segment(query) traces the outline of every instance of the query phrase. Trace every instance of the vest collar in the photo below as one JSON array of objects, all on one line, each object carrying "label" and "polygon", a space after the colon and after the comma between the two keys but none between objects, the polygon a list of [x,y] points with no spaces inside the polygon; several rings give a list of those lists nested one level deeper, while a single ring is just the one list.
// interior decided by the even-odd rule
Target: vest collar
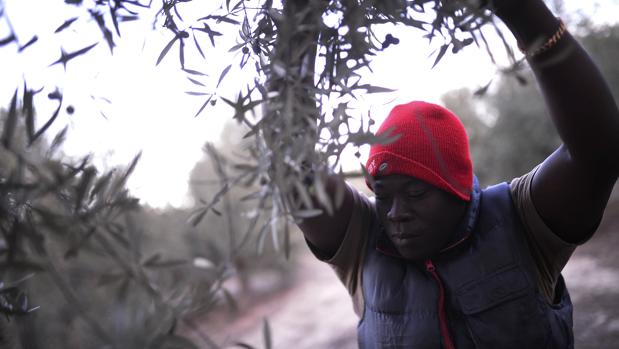
[{"label": "vest collar", "polygon": [[[471,198],[467,206],[466,212],[458,227],[456,232],[450,241],[439,253],[442,253],[454,248],[467,240],[470,236],[476,224],[479,213],[481,194],[478,180],[476,176],[473,177],[473,189],[471,193]],[[376,243],[376,250],[379,252],[392,257],[401,258],[402,257],[384,232],[384,228],[382,226]]]}]

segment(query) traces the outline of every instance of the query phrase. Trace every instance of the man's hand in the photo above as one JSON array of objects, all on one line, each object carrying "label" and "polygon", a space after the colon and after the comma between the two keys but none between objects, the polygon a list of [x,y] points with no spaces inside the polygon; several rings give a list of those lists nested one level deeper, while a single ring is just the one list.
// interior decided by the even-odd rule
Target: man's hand
[{"label": "man's hand", "polygon": [[525,51],[533,47],[538,47],[554,35],[560,26],[560,22],[548,8],[545,4],[543,0],[484,0],[488,2],[488,8],[499,18],[505,23],[517,40],[520,48]]}]

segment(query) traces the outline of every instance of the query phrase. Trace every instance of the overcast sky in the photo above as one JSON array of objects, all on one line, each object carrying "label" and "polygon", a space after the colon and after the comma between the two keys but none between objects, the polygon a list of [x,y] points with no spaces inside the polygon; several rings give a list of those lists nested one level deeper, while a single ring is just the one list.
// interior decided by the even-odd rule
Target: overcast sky
[{"label": "overcast sky", "polygon": [[[63,113],[56,124],[56,130],[70,124],[70,133],[64,151],[73,157],[93,153],[101,167],[127,164],[136,153],[143,151],[142,159],[129,184],[132,193],[154,207],[179,206],[189,203],[186,196],[188,175],[194,165],[202,156],[202,147],[205,142],[218,142],[223,124],[233,115],[222,103],[197,118],[193,117],[202,103],[201,99],[183,93],[194,88],[179,69],[177,56],[173,50],[159,66],[154,66],[159,53],[171,37],[169,31],[160,30],[152,31],[152,16],[143,16],[148,20],[126,24],[112,56],[104,43],[69,64],[65,73],[61,65],[47,67],[60,56],[60,46],[69,52],[98,41],[100,34],[94,24],[80,21],[62,36],[50,34],[66,19],[84,13],[66,5],[60,0],[5,0],[4,4],[22,44],[35,34],[40,36],[39,42],[18,55],[13,45],[0,49],[0,105],[7,105],[15,88],[22,85],[24,76],[35,87],[59,85],[63,90],[66,102],[76,106],[74,115]],[[358,107],[365,115],[369,109],[379,122],[394,104],[415,100],[425,100],[438,103],[445,92],[461,87],[477,88],[487,83],[495,75],[495,68],[484,51],[472,46],[457,55],[447,55],[436,68],[430,69],[434,59],[427,57],[432,51],[418,31],[405,28],[382,28],[378,36],[391,33],[400,39],[400,44],[389,48],[374,59],[372,66],[374,73],[366,76],[368,82],[395,89],[394,93],[362,99]],[[215,84],[221,70],[233,61],[236,65],[239,60],[226,52],[236,42],[219,40],[218,50],[208,49],[206,62],[190,67],[207,72],[211,75],[203,80],[206,85]],[[566,1],[566,11],[571,14],[580,6],[599,23],[616,22],[618,8],[615,0],[597,1],[601,7],[594,6],[596,1]],[[244,73],[233,69],[222,84],[220,92],[230,97],[235,94]],[[37,106],[39,122],[49,116],[54,107],[41,98]],[[7,32],[6,23],[0,23],[0,38]],[[356,158],[348,158],[348,168],[355,166]],[[201,6],[218,2],[193,1]],[[190,13],[206,13],[200,9],[191,9]],[[109,102],[91,96],[107,98]]]}]

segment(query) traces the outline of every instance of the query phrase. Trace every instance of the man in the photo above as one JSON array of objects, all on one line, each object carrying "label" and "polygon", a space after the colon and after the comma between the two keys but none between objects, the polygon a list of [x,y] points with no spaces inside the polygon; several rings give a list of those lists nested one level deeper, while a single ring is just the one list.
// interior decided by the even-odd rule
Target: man
[{"label": "man", "polygon": [[510,182],[479,190],[473,175],[466,134],[457,117],[443,107],[423,102],[413,102],[395,107],[377,132],[400,136],[393,144],[372,146],[367,164],[374,199],[368,199],[335,177],[330,178],[329,187],[334,193],[338,186],[346,186],[346,195],[342,205],[332,217],[326,214],[302,222],[300,226],[313,252],[334,267],[353,299],[355,310],[361,319],[358,328],[359,346],[365,348],[573,348],[572,303],[560,273],[577,245],[586,242],[596,230],[619,172],[619,111],[601,75],[586,53],[541,0],[497,0],[492,9],[515,36],[537,78],[552,118],[564,144],[531,172]]}]

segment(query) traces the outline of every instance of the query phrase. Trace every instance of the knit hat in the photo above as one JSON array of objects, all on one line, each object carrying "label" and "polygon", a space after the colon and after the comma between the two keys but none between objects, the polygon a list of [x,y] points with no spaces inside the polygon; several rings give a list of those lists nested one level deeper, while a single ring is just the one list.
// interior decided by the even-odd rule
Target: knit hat
[{"label": "knit hat", "polygon": [[399,174],[415,177],[457,196],[465,201],[469,201],[473,183],[473,175],[472,164],[469,151],[468,137],[462,123],[454,114],[445,108],[434,104],[418,101],[414,101],[409,103],[395,106],[381,125],[376,134],[382,136],[398,138],[393,142],[388,144],[375,144],[371,146],[370,153],[366,166],[368,173],[374,178],[391,174]]}]

